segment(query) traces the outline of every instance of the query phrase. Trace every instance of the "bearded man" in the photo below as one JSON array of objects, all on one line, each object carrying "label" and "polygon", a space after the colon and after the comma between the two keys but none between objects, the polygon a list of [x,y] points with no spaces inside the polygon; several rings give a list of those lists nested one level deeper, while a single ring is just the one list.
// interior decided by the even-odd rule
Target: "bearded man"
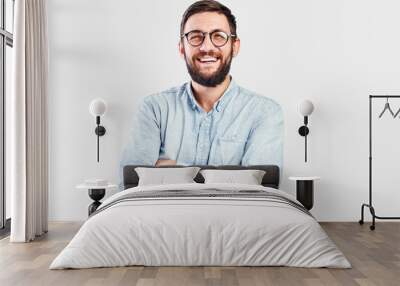
[{"label": "bearded man", "polygon": [[[138,110],[130,141],[123,154],[121,168],[126,165],[249,165],[270,164],[282,167],[283,149],[283,115],[279,104],[269,98],[261,96],[239,86],[229,74],[232,59],[238,55],[240,47],[240,40],[236,31],[236,20],[230,9],[216,1],[205,0],[193,3],[183,14],[180,30],[180,38],[178,46],[181,57],[185,60],[191,81],[163,92],[145,97]],[[258,72],[256,66],[253,72]]]}]

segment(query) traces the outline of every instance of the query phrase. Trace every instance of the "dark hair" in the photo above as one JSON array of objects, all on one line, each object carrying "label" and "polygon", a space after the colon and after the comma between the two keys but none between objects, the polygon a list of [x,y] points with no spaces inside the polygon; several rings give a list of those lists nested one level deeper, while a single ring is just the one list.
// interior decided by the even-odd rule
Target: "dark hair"
[{"label": "dark hair", "polygon": [[211,0],[200,0],[190,5],[184,13],[182,19],[180,29],[180,35],[183,36],[184,27],[187,21],[192,15],[205,12],[216,12],[225,15],[228,21],[230,28],[232,34],[236,35],[236,20],[234,15],[232,14],[230,9],[217,1]]}]

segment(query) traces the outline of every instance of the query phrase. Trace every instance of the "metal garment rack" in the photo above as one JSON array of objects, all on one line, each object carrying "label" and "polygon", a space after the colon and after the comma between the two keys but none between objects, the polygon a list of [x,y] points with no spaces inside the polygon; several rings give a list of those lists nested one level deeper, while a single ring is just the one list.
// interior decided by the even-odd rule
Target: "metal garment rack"
[{"label": "metal garment rack", "polygon": [[361,220],[359,220],[359,224],[363,225],[364,221],[364,207],[368,207],[372,216],[372,224],[370,227],[371,231],[375,229],[375,219],[384,219],[388,220],[395,219],[400,219],[400,217],[385,217],[376,215],[375,210],[372,203],[372,102],[374,98],[386,98],[384,99],[393,98],[400,98],[400,95],[370,95],[369,98],[369,202],[368,204],[364,203],[362,204],[361,209]]}]

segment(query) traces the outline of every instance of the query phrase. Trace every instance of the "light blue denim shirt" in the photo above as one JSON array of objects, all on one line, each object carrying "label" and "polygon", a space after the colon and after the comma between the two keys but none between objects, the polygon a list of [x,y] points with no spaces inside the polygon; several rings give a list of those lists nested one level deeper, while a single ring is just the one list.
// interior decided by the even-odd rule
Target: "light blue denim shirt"
[{"label": "light blue denim shirt", "polygon": [[178,165],[242,165],[273,164],[282,167],[283,153],[283,133],[284,127],[283,114],[280,105],[271,99],[256,94],[237,85],[232,79],[227,89],[209,112],[205,112],[194,98],[190,82],[144,98],[137,111],[130,135],[130,139],[123,153],[120,166],[120,176],[124,165],[154,165],[158,159],[169,159],[176,160]]}]

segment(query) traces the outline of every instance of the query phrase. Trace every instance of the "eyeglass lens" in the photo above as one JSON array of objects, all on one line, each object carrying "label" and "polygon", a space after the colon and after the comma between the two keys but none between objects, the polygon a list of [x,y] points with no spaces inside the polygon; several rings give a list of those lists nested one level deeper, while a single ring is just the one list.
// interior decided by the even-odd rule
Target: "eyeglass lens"
[{"label": "eyeglass lens", "polygon": [[194,32],[189,32],[187,35],[187,39],[190,45],[195,46],[200,46],[203,42],[205,38],[205,34],[209,34],[210,36],[211,41],[216,47],[220,47],[226,44],[229,38],[229,36],[224,32],[220,31],[216,31],[209,33],[204,33],[200,31],[192,31]]}]

